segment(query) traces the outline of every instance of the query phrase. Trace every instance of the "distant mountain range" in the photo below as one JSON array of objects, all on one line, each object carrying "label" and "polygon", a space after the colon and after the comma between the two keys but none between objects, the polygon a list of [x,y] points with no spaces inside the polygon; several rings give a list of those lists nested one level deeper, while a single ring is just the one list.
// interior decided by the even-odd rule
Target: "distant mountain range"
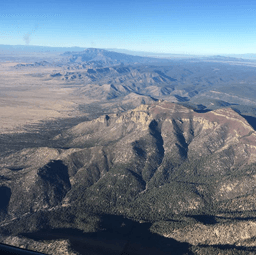
[{"label": "distant mountain range", "polygon": [[76,47],[52,47],[42,46],[24,45],[1,45],[0,43],[0,53],[14,53],[18,52],[23,53],[27,52],[28,53],[34,53],[39,52],[37,53],[47,52],[51,52],[56,53],[54,52],[61,53],[67,51],[82,51],[86,48]]},{"label": "distant mountain range", "polygon": [[[255,89],[253,85],[255,78],[255,68],[252,63],[248,64],[242,60],[230,58],[225,58],[218,56],[206,59],[161,60],[156,58],[139,57],[98,49],[88,49],[81,52],[67,52],[61,55],[66,59],[57,63],[64,68],[61,72],[51,73],[50,78],[61,80],[69,83],[82,85],[77,92],[98,100],[117,99],[127,95],[130,93],[134,93],[158,99],[162,99],[174,102],[185,102],[190,101],[195,106],[201,104],[205,105],[215,100],[219,100],[230,104],[255,105]],[[214,103],[207,109],[215,109]],[[43,61],[41,65],[46,65]],[[244,84],[242,90],[241,83]]]},{"label": "distant mountain range", "polygon": [[[89,48],[81,52],[66,52],[61,55],[69,57],[69,62],[74,63],[79,63],[86,62],[87,64],[94,63],[100,64],[105,66],[108,65],[115,65],[123,63],[124,64],[146,63],[159,62],[159,59],[155,58],[143,57],[130,55],[122,53],[118,53],[113,51],[109,51],[102,49]],[[167,60],[162,60],[161,58],[161,62],[167,62]]]},{"label": "distant mountain range", "polygon": [[[17,64],[15,68],[20,69],[28,68],[53,67],[62,68],[47,75],[46,79],[53,79],[68,84],[75,85],[79,85],[74,93],[81,94],[89,99],[102,102],[115,99],[120,100],[131,93],[156,99],[162,99],[174,102],[179,102],[198,110],[204,108],[204,110],[211,110],[228,105],[242,114],[253,114],[255,117],[255,111],[247,106],[254,108],[256,95],[254,83],[255,79],[255,63],[230,57],[215,56],[207,58],[193,59],[165,59],[142,57],[109,51],[101,49],[90,48],[82,51],[70,51],[59,54],[57,59],[45,61],[45,60],[24,64]],[[114,104],[120,104],[117,100]]]},{"label": "distant mountain range", "polygon": [[[83,51],[89,47],[51,47],[47,46],[25,45],[4,45],[0,44],[0,54],[6,53],[4,54],[21,53],[54,53],[75,52],[79,52]],[[210,55],[212,54],[206,55],[181,54],[164,53],[137,51],[123,49],[109,48],[104,49],[104,50],[130,55],[137,56],[146,57],[171,58],[173,59],[178,58],[193,58],[210,57],[214,57],[218,55]],[[221,57],[229,57],[247,59],[252,59],[250,60],[256,59],[256,54],[254,53],[249,53],[245,54],[222,54]],[[220,55],[217,56],[220,57]]]}]

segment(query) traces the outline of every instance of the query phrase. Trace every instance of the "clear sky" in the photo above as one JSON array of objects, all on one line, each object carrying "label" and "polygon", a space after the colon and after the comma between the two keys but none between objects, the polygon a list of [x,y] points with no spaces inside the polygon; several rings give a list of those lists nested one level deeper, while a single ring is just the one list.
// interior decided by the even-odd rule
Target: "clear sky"
[{"label": "clear sky", "polygon": [[10,0],[2,0],[0,10],[0,44],[54,46],[73,46],[103,48],[112,48],[167,53],[198,54],[229,54],[256,53],[256,1],[242,0],[160,0],[156,1],[148,0],[110,0],[106,1],[102,0]]}]

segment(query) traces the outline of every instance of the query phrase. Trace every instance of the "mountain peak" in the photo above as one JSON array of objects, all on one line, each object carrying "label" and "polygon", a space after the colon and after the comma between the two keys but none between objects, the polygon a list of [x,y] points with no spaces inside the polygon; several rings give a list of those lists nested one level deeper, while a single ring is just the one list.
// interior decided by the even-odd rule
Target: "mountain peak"
[{"label": "mountain peak", "polygon": [[[158,222],[169,217],[174,217],[176,223],[178,217],[186,215],[197,215],[207,213],[211,215],[219,213],[241,212],[255,209],[255,200],[253,196],[255,188],[256,139],[255,132],[245,119],[230,108],[200,113],[194,111],[181,105],[160,100],[149,105],[144,104],[134,109],[122,113],[105,115],[91,121],[83,122],[63,132],[54,138],[55,145],[61,144],[65,146],[49,150],[44,149],[42,158],[38,156],[38,147],[34,153],[29,150],[23,150],[11,155],[4,157],[0,160],[2,184],[0,195],[8,195],[0,216],[4,219],[8,219],[9,215],[18,216],[22,213],[28,218],[19,217],[27,221],[36,215],[42,220],[41,208],[48,213],[50,218],[61,215],[55,211],[62,212],[66,219],[69,212],[76,212],[76,218],[84,220],[86,210],[95,214],[109,214],[113,215],[117,212],[131,218],[147,220]],[[13,225],[13,233],[16,233],[16,225]],[[22,229],[22,233],[32,230]],[[54,224],[55,220],[51,220],[49,224]],[[70,226],[75,226],[72,219]],[[84,225],[78,222],[79,228]],[[164,232],[169,228],[163,227]],[[11,227],[7,225],[8,232]],[[50,157],[45,157],[45,152]]]},{"label": "mountain peak", "polygon": [[[75,52],[66,52],[61,56],[65,56],[69,57],[69,62],[73,63],[75,62],[79,62],[95,63],[107,65],[117,65],[121,64],[144,63],[155,62],[158,60],[155,58],[144,57],[129,55],[127,54],[110,51],[104,49],[94,48],[88,48],[83,51]],[[166,60],[161,60],[164,61],[168,61]]]}]

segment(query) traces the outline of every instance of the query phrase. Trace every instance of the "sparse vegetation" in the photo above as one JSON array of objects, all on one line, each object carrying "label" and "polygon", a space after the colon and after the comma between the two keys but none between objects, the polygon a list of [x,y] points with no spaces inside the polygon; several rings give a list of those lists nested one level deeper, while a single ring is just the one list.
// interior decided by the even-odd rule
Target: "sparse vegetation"
[{"label": "sparse vegetation", "polygon": [[[119,253],[143,250],[144,254],[206,254],[248,254],[256,252],[254,228],[256,203],[255,189],[256,153],[254,106],[253,95],[248,95],[247,90],[243,92],[235,83],[241,79],[237,70],[243,68],[250,82],[254,73],[254,67],[229,65],[224,63],[204,63],[179,60],[154,65],[132,64],[132,58],[127,59],[129,65],[118,63],[118,59],[110,60],[108,54],[100,63],[94,60],[80,63],[80,54],[74,56],[70,53],[65,55],[66,61],[62,66],[49,66],[48,62],[38,62],[34,65],[21,65],[7,69],[23,72],[44,68],[46,74],[40,75],[36,72],[27,78],[50,87],[53,81],[67,93],[65,98],[78,103],[73,107],[65,108],[55,105],[61,117],[53,120],[47,119],[38,124],[19,127],[20,133],[2,131],[0,138],[0,196],[1,242],[20,246],[24,244],[29,248],[54,254],[64,239],[65,252],[82,254],[85,247],[101,254],[113,253],[114,247],[109,240],[116,242]],[[220,68],[219,79],[213,75],[213,68]],[[61,98],[54,92],[49,102]],[[227,236],[233,228],[234,232],[227,237],[217,231],[227,231]],[[243,229],[248,230],[248,238],[241,237]],[[247,99],[235,97],[240,91]],[[157,99],[166,99],[180,103],[176,104]],[[36,93],[46,91],[35,88]],[[249,103],[246,107],[236,103]],[[240,114],[251,114],[245,118]]]}]

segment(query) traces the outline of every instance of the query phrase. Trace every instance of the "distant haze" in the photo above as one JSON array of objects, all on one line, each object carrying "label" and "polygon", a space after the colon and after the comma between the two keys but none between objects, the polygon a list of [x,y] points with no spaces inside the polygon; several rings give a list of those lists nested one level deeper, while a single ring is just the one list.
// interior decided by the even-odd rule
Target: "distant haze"
[{"label": "distant haze", "polygon": [[[0,54],[9,55],[26,54],[36,54],[40,53],[59,54],[66,52],[76,52],[83,51],[88,47],[76,47],[78,46],[70,47],[52,47],[48,46],[28,45],[28,43],[25,45],[6,45],[0,44]],[[162,58],[189,58],[193,57],[198,58],[205,56],[213,56],[218,58],[222,56],[217,56],[213,54],[199,54],[195,55],[189,54],[180,54],[162,53],[158,52],[136,51],[124,49],[112,48],[105,48],[105,50],[137,56],[147,57]],[[248,59],[252,60],[256,59],[256,54],[250,53],[245,54],[221,54],[225,57],[230,57]],[[25,39],[30,43],[30,37]]]}]

